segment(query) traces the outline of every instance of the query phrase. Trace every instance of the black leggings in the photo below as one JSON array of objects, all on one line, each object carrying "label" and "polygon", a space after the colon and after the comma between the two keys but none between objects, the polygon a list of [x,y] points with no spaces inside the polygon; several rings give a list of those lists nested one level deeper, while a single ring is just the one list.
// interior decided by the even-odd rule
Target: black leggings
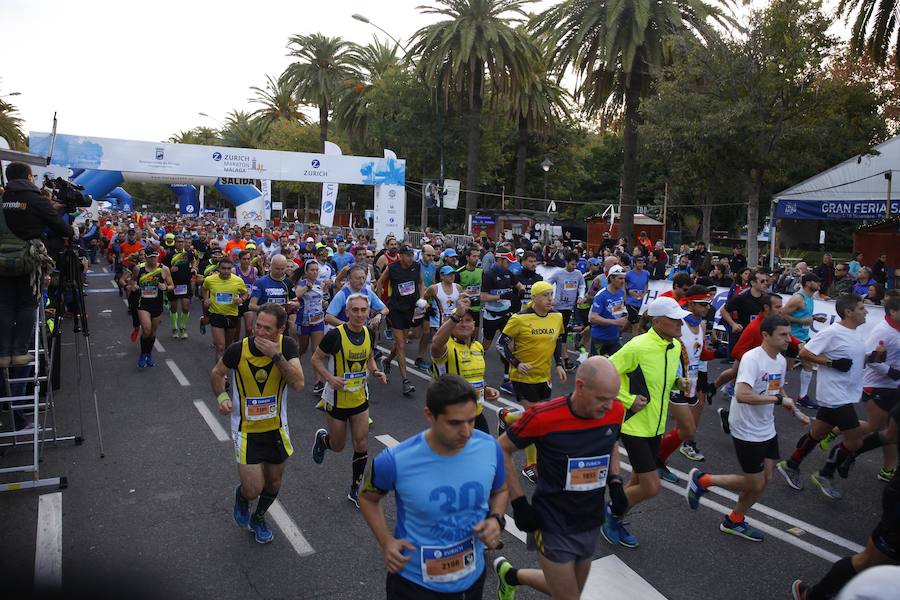
[{"label": "black leggings", "polygon": [[475,428],[485,433],[490,434],[489,427],[487,420],[483,412],[476,416],[475,424]]}]

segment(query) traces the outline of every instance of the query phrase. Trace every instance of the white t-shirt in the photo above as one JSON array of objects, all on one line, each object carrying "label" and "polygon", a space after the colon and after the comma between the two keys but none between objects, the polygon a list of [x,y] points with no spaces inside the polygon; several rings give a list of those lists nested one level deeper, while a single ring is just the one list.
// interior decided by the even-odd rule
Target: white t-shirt
[{"label": "white t-shirt", "polygon": [[[786,360],[780,353],[773,360],[761,346],[748,351],[741,359],[736,384],[746,383],[750,386],[755,395],[774,395],[782,390],[786,371]],[[774,417],[774,404],[754,404],[738,403],[736,396],[731,399],[729,422],[732,436],[740,440],[754,442],[765,442],[776,436]]]},{"label": "white t-shirt", "polygon": [[865,341],[858,329],[850,329],[837,322],[812,337],[805,347],[809,352],[830,359],[848,358],[852,360],[852,366],[846,373],[820,364],[817,369],[816,401],[822,406],[831,408],[860,402],[862,393],[865,355]]}]

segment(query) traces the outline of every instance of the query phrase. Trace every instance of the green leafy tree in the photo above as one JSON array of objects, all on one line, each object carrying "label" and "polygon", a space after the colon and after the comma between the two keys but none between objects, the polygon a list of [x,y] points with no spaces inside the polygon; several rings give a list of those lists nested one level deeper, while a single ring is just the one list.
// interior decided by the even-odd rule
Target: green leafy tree
[{"label": "green leafy tree", "polygon": [[369,102],[369,96],[376,82],[391,70],[401,68],[403,64],[398,54],[397,45],[381,41],[377,37],[367,45],[352,45],[353,61],[359,69],[359,78],[346,87],[339,97],[334,110],[335,121],[340,129],[355,141],[360,142],[365,139],[367,124],[367,109]]},{"label": "green leafy tree", "polygon": [[168,141],[172,143],[178,143],[204,145],[220,145],[222,141],[220,132],[212,128],[200,126],[187,131],[182,131],[170,137]]},{"label": "green leafy tree", "polygon": [[410,53],[420,57],[419,65],[426,79],[439,90],[448,105],[451,97],[467,110],[466,218],[475,208],[481,176],[482,111],[484,107],[488,76],[494,90],[509,89],[515,81],[527,78],[531,56],[531,48],[521,30],[516,28],[517,20],[526,16],[523,8],[529,0],[436,0],[438,7],[422,6],[418,9],[425,14],[436,15],[444,19],[421,28],[414,36]]},{"label": "green leafy tree", "polygon": [[294,87],[285,73],[275,79],[269,75],[265,76],[267,80],[265,88],[250,87],[256,94],[250,101],[263,106],[252,113],[254,117],[262,119],[270,123],[279,120],[290,120],[308,124],[309,120],[301,111],[299,103],[294,94]]},{"label": "green leafy tree", "polygon": [[328,37],[318,33],[307,35],[296,35],[289,38],[289,56],[299,59],[287,67],[285,75],[294,87],[296,98],[300,101],[314,105],[319,109],[320,151],[324,151],[324,144],[328,137],[329,120],[337,99],[349,85],[360,79],[356,72],[352,44],[338,37]]},{"label": "green leafy tree", "polygon": [[222,132],[222,143],[227,146],[249,148],[259,148],[263,145],[271,122],[263,118],[255,117],[252,112],[233,110],[226,115],[225,126]]}]

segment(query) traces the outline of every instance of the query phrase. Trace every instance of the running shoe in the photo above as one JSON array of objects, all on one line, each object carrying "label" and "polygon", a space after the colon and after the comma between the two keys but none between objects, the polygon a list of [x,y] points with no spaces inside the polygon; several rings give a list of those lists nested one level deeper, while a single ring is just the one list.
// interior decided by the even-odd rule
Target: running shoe
[{"label": "running shoe", "polygon": [[603,525],[601,528],[601,534],[609,543],[621,545],[630,548],[635,548],[639,546],[637,538],[625,529],[624,524],[619,518],[614,516],[609,509],[608,503],[606,509],[606,517]]},{"label": "running shoe", "polygon": [[177,328],[173,328],[175,329],[172,329],[172,338],[177,339],[179,338],[179,331]]},{"label": "running shoe", "polygon": [[504,407],[498,411],[498,415],[497,436],[498,438],[504,434],[507,428],[505,420],[506,416],[510,413],[510,409]]},{"label": "running shoe", "polygon": [[508,395],[515,396],[515,392],[512,383],[509,379],[505,379],[500,386],[500,390]]},{"label": "running shoe", "polygon": [[805,408],[810,409],[817,409],[819,406],[817,402],[808,397],[810,396],[806,395],[796,400],[796,403]]},{"label": "running shoe", "polygon": [[744,519],[739,523],[733,523],[727,515],[724,520],[720,523],[719,529],[724,533],[737,536],[755,542],[762,542],[764,539],[764,534],[754,529]]},{"label": "running shoe", "polygon": [[695,442],[691,441],[685,441],[678,450],[684,456],[690,460],[699,462],[705,460],[705,456],[698,449]]},{"label": "running shoe", "polygon": [[835,486],[832,478],[824,476],[818,471],[811,473],[810,479],[820,490],[828,498],[836,500],[842,497],[840,490]]},{"label": "running shoe", "polygon": [[426,372],[430,371],[431,365],[424,359],[420,358],[416,358],[414,362],[414,366],[418,369]]},{"label": "running shoe", "polygon": [[793,582],[791,589],[792,593],[792,600],[807,600],[808,595],[810,588],[810,586],[799,579],[798,579]]},{"label": "running shoe", "polygon": [[571,372],[575,370],[577,368],[578,364],[567,357],[564,360],[564,368],[567,372]]},{"label": "running shoe", "polygon": [[505,577],[508,572],[513,568],[510,562],[505,557],[501,556],[494,560],[493,565],[498,578],[498,585],[497,594],[498,600],[514,600],[516,595],[516,586],[507,583]]},{"label": "running shoe", "polygon": [[394,337],[391,329],[389,328],[385,330],[384,335],[384,336],[387,341],[393,341]]},{"label": "running shoe", "polygon": [[582,363],[586,361],[589,357],[588,353],[584,347],[579,347],[579,353],[578,360],[577,358],[578,363]]},{"label": "running shoe", "polygon": [[799,469],[794,469],[789,466],[786,461],[782,460],[776,464],[776,469],[783,477],[788,485],[795,490],[803,490],[803,485]]},{"label": "running shoe", "polygon": [[254,532],[256,543],[265,544],[271,542],[274,536],[272,532],[267,525],[264,517],[259,519],[254,516],[250,521],[250,529]]},{"label": "running shoe", "polygon": [[699,506],[701,497],[708,491],[699,484],[699,479],[703,474],[703,472],[696,468],[692,468],[689,474],[686,486],[686,499],[691,509],[697,510]]},{"label": "running shoe", "polygon": [[152,354],[147,354],[146,357],[145,362],[145,366],[148,367],[155,367],[155,362],[152,356]]},{"label": "running shoe", "polygon": [[837,437],[837,435],[833,431],[829,431],[827,435],[818,443],[818,447],[822,450],[826,452],[830,450],[832,444]]},{"label": "running shoe", "polygon": [[657,468],[657,472],[660,479],[666,481],[670,483],[678,483],[679,479],[677,475],[670,471],[667,466],[664,465]]},{"label": "running shoe", "polygon": [[313,395],[320,395],[323,393],[324,389],[324,382],[320,381],[316,382],[312,390]]},{"label": "running shoe", "polygon": [[233,511],[233,519],[239,528],[248,530],[251,516],[250,514],[249,503],[239,495],[240,485],[235,488],[235,499]]},{"label": "running shoe", "polygon": [[137,341],[139,334],[139,329],[138,327],[134,327],[130,335],[130,341],[133,343],[137,342]]},{"label": "running shoe", "polygon": [[838,465],[836,469],[841,478],[846,479],[848,478],[850,469],[855,462],[856,456],[850,455],[842,462]]},{"label": "running shoe", "polygon": [[525,465],[521,471],[521,473],[530,483],[535,484],[537,483],[537,465]]},{"label": "running shoe", "polygon": [[402,383],[402,394],[407,397],[411,395],[411,394],[415,392],[415,388],[408,379],[404,379]]},{"label": "running shoe", "polygon": [[359,509],[359,486],[355,484],[350,487],[347,496],[347,500],[354,504],[357,509]]},{"label": "running shoe", "polygon": [[187,340],[189,337],[188,333],[186,329],[182,329],[180,333],[180,339]]},{"label": "running shoe", "polygon": [[884,482],[891,482],[895,476],[896,469],[888,469],[882,468],[878,474],[877,479]]},{"label": "running shoe", "polygon": [[148,355],[142,353],[141,355],[140,353],[139,359],[137,365],[139,369],[143,369],[147,368],[147,359]]},{"label": "running shoe", "polygon": [[729,414],[728,410],[720,407],[716,410],[719,416],[721,428],[726,435],[730,435]]},{"label": "running shoe", "polygon": [[314,444],[312,448],[312,455],[313,459],[316,464],[323,464],[324,458],[327,448],[324,439],[327,434],[327,430],[321,428],[316,431],[315,436]]}]

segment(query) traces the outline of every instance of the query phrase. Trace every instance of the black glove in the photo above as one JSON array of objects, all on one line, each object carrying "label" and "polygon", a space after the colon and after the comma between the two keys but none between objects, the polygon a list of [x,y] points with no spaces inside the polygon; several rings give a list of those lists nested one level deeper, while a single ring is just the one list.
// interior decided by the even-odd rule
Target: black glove
[{"label": "black glove", "polygon": [[829,366],[839,371],[844,372],[848,372],[851,368],[853,363],[852,359],[846,358],[840,358],[829,361]]},{"label": "black glove", "polygon": [[541,526],[539,517],[525,495],[512,501],[511,503],[513,510],[513,518],[516,525],[521,531],[530,532],[537,530]]},{"label": "black glove", "polygon": [[900,369],[895,368],[891,367],[888,372],[889,377],[894,380],[896,380],[900,379]]},{"label": "black glove", "polygon": [[622,482],[621,477],[613,475],[609,479],[607,486],[609,493],[612,514],[619,517],[624,515],[628,507],[628,500]]}]

